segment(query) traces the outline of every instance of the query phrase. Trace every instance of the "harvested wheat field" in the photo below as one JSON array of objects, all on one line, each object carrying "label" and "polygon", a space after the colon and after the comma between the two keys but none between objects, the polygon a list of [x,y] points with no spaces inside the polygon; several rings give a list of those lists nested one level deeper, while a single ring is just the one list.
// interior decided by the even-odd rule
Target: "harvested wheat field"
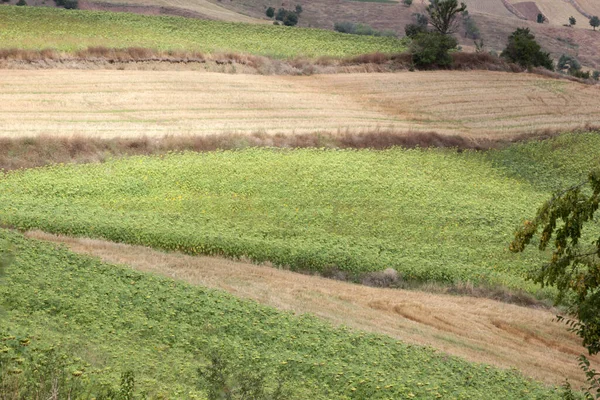
[{"label": "harvested wheat field", "polygon": [[[581,7],[583,11],[590,15],[600,15],[600,3],[596,0],[575,0],[576,3]],[[587,27],[585,28],[590,28],[588,21],[582,19],[583,24],[581,24]]]},{"label": "harvested wheat field", "polygon": [[[35,231],[26,235],[33,238],[63,244],[73,251],[98,257],[106,262],[130,265],[135,269],[164,275],[191,283],[224,290],[241,297],[255,300],[274,307],[299,313],[311,313],[337,324],[388,335],[412,343],[431,346],[444,352],[465,358],[470,361],[487,363],[506,368],[515,367],[526,375],[550,384],[561,384],[567,378],[576,385],[583,384],[581,371],[577,367],[576,358],[584,350],[575,336],[568,333],[565,326],[552,321],[555,314],[547,310],[522,307],[481,298],[463,297],[404,290],[375,288],[280,270],[267,266],[261,266],[211,257],[192,257],[174,253],[166,254],[143,247],[126,245],[97,240],[68,238]],[[591,362],[600,361],[596,356]]]},{"label": "harvested wheat field", "polygon": [[600,110],[597,106],[600,87],[526,74],[481,71],[468,73],[453,71],[297,76],[268,76],[181,71],[151,71],[5,70],[0,85],[0,100],[4,106],[0,112],[1,136],[18,137],[42,135],[59,136],[80,135],[102,137],[124,137],[254,132],[289,133],[355,131],[359,132],[381,128],[399,131],[434,131],[444,134],[461,134],[472,137],[491,137],[500,138],[540,131],[577,129],[600,121]]}]

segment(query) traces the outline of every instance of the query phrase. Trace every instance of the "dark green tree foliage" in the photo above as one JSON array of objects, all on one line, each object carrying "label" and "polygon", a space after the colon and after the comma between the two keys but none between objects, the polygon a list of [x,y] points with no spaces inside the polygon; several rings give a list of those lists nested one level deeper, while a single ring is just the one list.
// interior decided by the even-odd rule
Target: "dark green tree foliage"
[{"label": "dark green tree foliage", "polygon": [[268,7],[266,11],[266,16],[270,18],[273,18],[275,14],[275,9],[272,7]]},{"label": "dark green tree foliage", "polygon": [[20,0],[15,4],[18,6],[27,6],[27,4],[25,0]]},{"label": "dark green tree foliage", "polygon": [[451,65],[452,61],[449,51],[456,48],[458,43],[452,36],[446,35],[436,32],[420,33],[413,37],[410,49],[413,63],[420,68],[445,67]]},{"label": "dark green tree foliage", "polygon": [[285,26],[295,26],[298,22],[298,16],[296,13],[292,12],[291,12],[287,14],[283,22]]},{"label": "dark green tree foliage", "polygon": [[419,34],[426,33],[427,31],[426,27],[416,24],[409,24],[405,26],[405,35],[410,38],[414,37]]},{"label": "dark green tree foliage", "polygon": [[598,26],[600,26],[600,18],[597,16],[593,16],[590,20],[589,22],[591,26],[592,26],[594,31],[595,31]]},{"label": "dark green tree foliage", "polygon": [[576,19],[572,16],[570,17],[569,18],[569,25],[572,26],[576,25]]},{"label": "dark green tree foliage", "polygon": [[529,28],[519,28],[509,36],[507,47],[505,49],[501,54],[501,56],[511,62],[516,63],[526,68],[535,67],[543,67],[550,70],[553,70],[553,62],[548,53],[541,50],[541,46],[537,42],[534,35],[530,32]]},{"label": "dark green tree foliage", "polygon": [[457,0],[430,0],[430,5],[427,6],[426,10],[429,16],[429,21],[436,31],[444,35],[456,32],[458,25],[458,21],[457,19],[458,15],[466,10],[466,5],[463,3],[458,4]]},{"label": "dark green tree foliage", "polygon": [[[522,227],[517,230],[509,249],[514,252],[522,252],[535,236],[539,237],[538,248],[543,251],[551,246],[552,254],[548,263],[530,273],[530,279],[544,286],[551,286],[558,289],[557,302],[567,299],[569,307],[568,314],[574,319],[557,318],[566,322],[581,339],[589,354],[593,355],[600,352],[600,237],[595,220],[600,203],[600,171],[593,171],[586,181],[558,193],[551,199],[542,205],[534,219],[525,221]],[[591,369],[586,357],[580,357],[580,364],[591,385],[589,391],[595,392],[594,398],[600,398],[599,374]],[[591,228],[585,232],[584,228]]]},{"label": "dark green tree foliage", "polygon": [[303,10],[302,6],[298,4],[297,6],[296,4],[295,11],[298,16],[303,12]]},{"label": "dark green tree foliage", "polygon": [[544,23],[546,20],[545,16],[543,14],[539,13],[537,16],[537,23]]}]

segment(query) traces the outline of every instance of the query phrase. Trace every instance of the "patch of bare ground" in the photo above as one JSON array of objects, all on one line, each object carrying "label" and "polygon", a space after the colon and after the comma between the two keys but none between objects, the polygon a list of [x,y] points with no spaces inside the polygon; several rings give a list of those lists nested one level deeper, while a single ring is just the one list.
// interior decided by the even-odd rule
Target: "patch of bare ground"
[{"label": "patch of bare ground", "polygon": [[155,71],[71,70],[54,69],[50,70],[4,70],[0,87],[0,100],[3,106],[0,112],[0,137],[15,138],[43,136],[64,137],[78,136],[103,138],[132,137],[196,136],[226,134],[308,135],[316,132],[334,135],[346,132],[357,134],[379,131],[388,132],[436,132],[441,135],[458,136],[473,139],[501,140],[520,135],[534,135],[540,132],[583,129],[600,121],[600,110],[597,106],[600,86],[547,78],[531,74],[484,71],[423,71],[407,73],[357,73],[302,76],[270,76],[182,71]]},{"label": "patch of bare ground", "polygon": [[[250,299],[281,309],[300,313],[311,313],[337,324],[388,335],[410,343],[432,346],[442,351],[475,362],[487,363],[506,368],[515,367],[526,375],[549,384],[562,384],[567,377],[574,385],[583,384],[583,376],[576,363],[576,357],[584,350],[578,339],[561,324],[553,322],[554,310],[516,306],[487,299],[395,289],[383,289],[295,273],[270,267],[207,257],[193,257],[175,253],[162,253],[147,248],[87,239],[79,239],[50,235],[37,231],[26,233],[30,237],[65,245],[73,251],[98,257],[106,262],[127,265],[138,270],[159,274],[190,283],[227,291],[237,296]],[[600,358],[594,356],[592,362],[598,364]]]}]

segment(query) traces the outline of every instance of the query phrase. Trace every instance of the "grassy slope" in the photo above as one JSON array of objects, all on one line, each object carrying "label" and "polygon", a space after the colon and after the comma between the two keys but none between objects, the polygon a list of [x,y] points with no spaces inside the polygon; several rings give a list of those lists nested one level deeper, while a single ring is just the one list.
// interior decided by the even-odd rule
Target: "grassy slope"
[{"label": "grassy slope", "polygon": [[49,347],[70,354],[65,373],[84,373],[74,381],[104,383],[117,382],[121,371],[131,370],[135,373],[137,393],[147,392],[151,397],[192,398],[202,395],[194,384],[196,368],[206,362],[207,353],[215,349],[232,357],[237,373],[263,370],[272,380],[276,370],[285,379],[296,398],[375,398],[474,398],[537,399],[558,397],[535,383],[529,382],[513,372],[469,364],[428,349],[405,345],[390,338],[332,327],[309,316],[298,317],[247,301],[242,301],[224,293],[201,288],[107,264],[0,230],[0,240],[11,242],[17,261],[9,268],[6,285],[0,287],[0,294],[8,315],[0,330],[0,376],[16,367],[26,376],[31,373],[29,360],[39,360]]},{"label": "grassy slope", "polygon": [[379,51],[389,53],[402,51],[405,47],[402,41],[390,38],[358,37],[323,30],[277,26],[218,22],[172,17],[141,16],[133,14],[67,10],[41,7],[8,7],[0,7],[0,42],[3,48],[12,47],[34,49],[50,48],[68,51],[84,49],[90,46],[121,47],[143,47],[162,50],[182,50],[208,52],[230,51],[282,57],[292,57],[347,56]]},{"label": "grassy slope", "polygon": [[483,153],[436,150],[340,151],[306,150],[286,151],[262,149],[229,152],[173,154],[163,157],[138,157],[94,165],[57,166],[7,174],[0,182],[0,222],[24,229],[38,228],[51,232],[80,236],[101,237],[116,241],[182,251],[192,254],[222,254],[233,257],[244,256],[256,261],[269,261],[299,270],[325,270],[336,268],[354,273],[395,268],[406,278],[447,282],[471,280],[536,291],[521,278],[526,268],[542,261],[535,249],[519,257],[506,250],[514,229],[524,218],[531,217],[537,206],[553,189],[577,181],[593,166],[598,166],[599,134],[566,135],[552,141],[516,145],[503,150]]}]

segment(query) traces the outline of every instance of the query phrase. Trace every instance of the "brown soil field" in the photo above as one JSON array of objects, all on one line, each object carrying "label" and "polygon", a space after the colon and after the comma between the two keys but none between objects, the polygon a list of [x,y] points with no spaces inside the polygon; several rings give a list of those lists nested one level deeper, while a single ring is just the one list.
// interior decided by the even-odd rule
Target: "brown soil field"
[{"label": "brown soil field", "polygon": [[363,74],[339,74],[304,76],[269,76],[182,71],[36,70],[4,70],[0,89],[2,137],[55,136],[125,137],[235,133],[295,134],[321,132],[361,132],[381,129],[399,132],[432,132],[476,138],[506,138],[543,131],[571,130],[596,124],[600,119],[600,110],[597,106],[600,87],[521,73],[443,71]]},{"label": "brown soil field", "polygon": [[[173,253],[162,253],[146,248],[88,239],[76,239],[37,232],[29,232],[28,236],[65,245],[73,251],[98,257],[106,262],[127,265],[139,270],[163,275],[196,284],[227,291],[237,296],[254,300],[282,310],[313,314],[337,324],[388,335],[410,343],[432,346],[442,351],[475,362],[487,363],[505,368],[515,367],[532,378],[551,384],[562,384],[567,377],[576,388],[582,385],[583,374],[577,365],[576,358],[584,350],[577,337],[567,331],[566,326],[553,321],[555,310],[528,308],[486,299],[394,289],[375,288],[251,264],[210,257],[194,257]],[[598,365],[600,357],[592,357],[592,363]]]},{"label": "brown soil field", "polygon": [[537,15],[542,12],[538,7],[536,3],[532,1],[524,2],[513,3],[513,6],[524,16],[529,20],[533,21],[537,21]]}]

